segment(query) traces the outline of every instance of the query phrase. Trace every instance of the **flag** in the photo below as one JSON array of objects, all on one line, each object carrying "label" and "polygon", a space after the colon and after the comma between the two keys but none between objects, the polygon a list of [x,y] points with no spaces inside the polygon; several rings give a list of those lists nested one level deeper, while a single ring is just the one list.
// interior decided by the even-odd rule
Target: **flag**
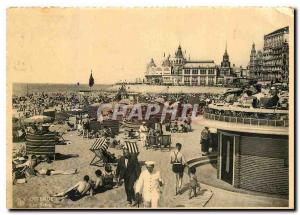
[{"label": "flag", "polygon": [[94,84],[94,79],[92,75],[92,70],[90,75],[89,82],[89,87],[92,87]]}]

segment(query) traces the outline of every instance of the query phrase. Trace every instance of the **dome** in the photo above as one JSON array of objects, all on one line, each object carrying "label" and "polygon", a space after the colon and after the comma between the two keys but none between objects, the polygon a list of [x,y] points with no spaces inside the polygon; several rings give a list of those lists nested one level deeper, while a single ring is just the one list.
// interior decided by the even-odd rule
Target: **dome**
[{"label": "dome", "polygon": [[263,53],[262,55],[262,51],[259,50],[257,53],[258,56],[261,57],[262,57]]}]

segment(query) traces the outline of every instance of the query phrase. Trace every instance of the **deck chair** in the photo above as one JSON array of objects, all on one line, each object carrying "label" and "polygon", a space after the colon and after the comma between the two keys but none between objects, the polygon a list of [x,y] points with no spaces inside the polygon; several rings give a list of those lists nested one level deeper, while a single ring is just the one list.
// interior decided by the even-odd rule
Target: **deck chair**
[{"label": "deck chair", "polygon": [[130,154],[138,155],[139,154],[139,150],[136,142],[130,141],[125,141],[125,145],[124,147],[128,149]]},{"label": "deck chair", "polygon": [[163,150],[164,148],[168,148],[170,152],[171,148],[171,135],[161,135],[160,138],[160,149]]},{"label": "deck chair", "polygon": [[94,154],[94,156],[91,162],[90,163],[91,166],[95,166],[102,167],[107,163],[107,161],[103,153],[103,152],[107,151],[108,147],[108,144],[105,138],[98,138],[98,140],[97,138],[92,146],[91,145],[90,152],[91,150]]}]

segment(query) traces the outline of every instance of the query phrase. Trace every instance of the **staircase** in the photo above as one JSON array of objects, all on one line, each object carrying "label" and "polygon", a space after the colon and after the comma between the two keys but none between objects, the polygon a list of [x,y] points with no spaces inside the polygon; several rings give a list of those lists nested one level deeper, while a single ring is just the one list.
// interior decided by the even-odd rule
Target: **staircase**
[{"label": "staircase", "polygon": [[192,167],[197,167],[211,163],[217,163],[217,153],[212,153],[207,156],[203,156],[198,158],[190,159],[192,160],[187,161],[188,166],[190,167],[194,166]]}]

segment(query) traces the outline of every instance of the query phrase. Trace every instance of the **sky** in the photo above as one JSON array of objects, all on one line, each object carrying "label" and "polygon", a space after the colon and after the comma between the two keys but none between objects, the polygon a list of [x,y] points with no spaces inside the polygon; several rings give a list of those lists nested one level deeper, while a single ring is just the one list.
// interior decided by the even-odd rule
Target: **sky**
[{"label": "sky", "polygon": [[33,83],[87,83],[92,69],[96,84],[110,84],[122,80],[132,81],[138,78],[143,78],[147,64],[153,57],[156,64],[160,65],[164,54],[173,56],[179,44],[186,53],[186,57],[190,56],[191,60],[214,60],[216,64],[220,64],[227,42],[227,48],[231,63],[237,66],[246,66],[249,61],[252,42],[256,44],[257,49],[263,49],[263,36],[279,28],[287,26],[293,27],[293,13],[290,9],[252,8],[156,8],[134,8],[130,9],[120,8],[70,8],[66,9],[60,8],[12,8],[7,10],[7,72],[12,82]]}]

